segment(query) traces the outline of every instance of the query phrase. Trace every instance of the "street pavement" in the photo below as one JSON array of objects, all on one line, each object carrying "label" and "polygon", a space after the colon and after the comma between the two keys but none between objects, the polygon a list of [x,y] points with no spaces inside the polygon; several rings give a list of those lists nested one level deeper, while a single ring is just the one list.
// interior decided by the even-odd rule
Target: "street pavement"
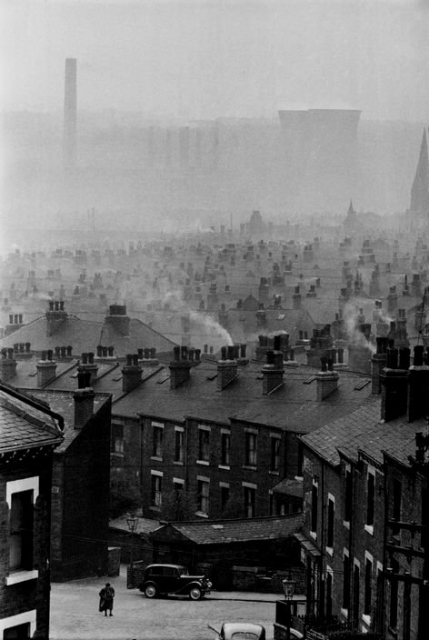
[{"label": "street pavement", "polygon": [[[266,627],[268,640],[273,637],[273,624],[275,617],[275,602],[282,598],[281,594],[245,592],[220,592],[214,591],[200,601],[194,602],[186,598],[176,598],[172,597],[149,600],[137,589],[126,589],[126,566],[122,564],[120,575],[115,577],[82,579],[63,583],[52,583],[51,600],[50,640],[215,640],[215,633],[206,627],[209,623],[218,629],[224,621],[250,621],[262,624]],[[98,611],[99,591],[109,581],[116,591],[113,613],[113,617],[106,617]]]}]

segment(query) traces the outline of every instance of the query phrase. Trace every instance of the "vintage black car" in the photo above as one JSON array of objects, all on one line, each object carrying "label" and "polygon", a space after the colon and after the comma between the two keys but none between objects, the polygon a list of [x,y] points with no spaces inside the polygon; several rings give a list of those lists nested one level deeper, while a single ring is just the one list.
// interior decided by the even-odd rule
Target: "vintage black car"
[{"label": "vintage black car", "polygon": [[154,598],[160,595],[182,595],[187,596],[192,600],[198,600],[211,591],[212,584],[205,575],[189,575],[188,569],[185,566],[173,564],[152,564],[147,566],[144,572],[143,579],[139,586],[140,591],[144,593],[147,598]]}]

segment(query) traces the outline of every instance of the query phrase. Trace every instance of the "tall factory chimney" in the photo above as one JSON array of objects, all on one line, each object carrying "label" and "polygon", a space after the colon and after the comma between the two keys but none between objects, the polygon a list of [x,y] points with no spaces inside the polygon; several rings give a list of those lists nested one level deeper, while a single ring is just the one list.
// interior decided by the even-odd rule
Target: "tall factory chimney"
[{"label": "tall factory chimney", "polygon": [[67,58],[65,61],[65,82],[64,105],[64,119],[63,142],[63,160],[65,169],[71,169],[76,167],[76,141],[77,119],[77,60],[73,58]]}]

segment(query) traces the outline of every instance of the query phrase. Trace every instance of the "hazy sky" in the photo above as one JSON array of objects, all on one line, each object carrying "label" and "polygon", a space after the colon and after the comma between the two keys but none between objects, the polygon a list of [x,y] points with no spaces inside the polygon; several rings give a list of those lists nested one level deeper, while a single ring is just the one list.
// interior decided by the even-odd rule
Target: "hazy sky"
[{"label": "hazy sky", "polygon": [[51,111],[63,108],[64,58],[78,58],[78,107],[89,110],[109,109],[139,111],[145,116],[178,117],[185,119],[254,116],[275,116],[278,108],[342,106],[363,109],[363,117],[428,121],[429,114],[429,0],[142,0],[133,2],[126,0],[1,0],[1,51],[0,104],[2,109]]}]

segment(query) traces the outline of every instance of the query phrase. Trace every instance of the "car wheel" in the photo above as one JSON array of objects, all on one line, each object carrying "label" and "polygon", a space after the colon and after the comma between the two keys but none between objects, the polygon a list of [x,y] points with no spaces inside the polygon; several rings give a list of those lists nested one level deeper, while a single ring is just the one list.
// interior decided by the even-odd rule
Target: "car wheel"
[{"label": "car wheel", "polygon": [[189,595],[190,599],[196,601],[196,600],[200,600],[202,598],[202,594],[201,590],[197,587],[194,587],[190,590]]},{"label": "car wheel", "polygon": [[147,585],[145,589],[145,596],[148,598],[155,598],[157,595],[157,589],[155,585]]}]

